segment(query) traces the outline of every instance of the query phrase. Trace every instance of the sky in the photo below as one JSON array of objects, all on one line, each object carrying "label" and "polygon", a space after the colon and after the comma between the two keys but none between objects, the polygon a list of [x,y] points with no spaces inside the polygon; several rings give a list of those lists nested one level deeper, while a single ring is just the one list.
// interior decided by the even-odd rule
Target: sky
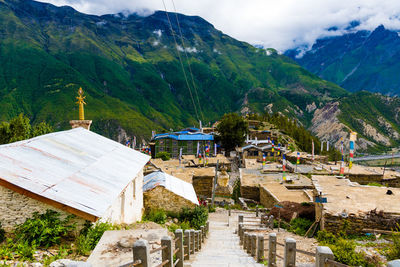
[{"label": "sky", "polygon": [[[267,0],[164,0],[167,11],[182,13],[186,15],[199,15],[211,23],[218,29],[239,40],[267,48],[271,47],[281,51],[297,47],[309,48],[319,38],[343,34],[349,31],[348,26],[353,21],[360,21],[359,25],[351,30],[372,30],[382,24],[388,29],[400,30],[400,0],[394,0]],[[71,6],[83,13],[100,15],[124,12],[137,13],[144,16],[152,14],[156,10],[165,10],[163,0],[40,0],[57,6],[66,5]],[[338,29],[333,31],[333,26]]]}]

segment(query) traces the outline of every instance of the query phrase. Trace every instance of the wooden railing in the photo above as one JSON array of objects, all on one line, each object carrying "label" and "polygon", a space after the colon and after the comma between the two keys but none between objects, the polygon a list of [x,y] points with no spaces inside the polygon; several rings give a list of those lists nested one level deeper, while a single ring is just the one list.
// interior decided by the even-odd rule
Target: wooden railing
[{"label": "wooden railing", "polygon": [[[151,250],[148,241],[141,239],[136,241],[133,246],[133,261],[129,264],[124,265],[124,267],[132,266],[143,267],[161,267],[165,266],[172,267],[183,267],[186,260],[190,260],[190,256],[201,250],[202,245],[207,237],[209,230],[209,221],[205,226],[201,226],[201,230],[187,230],[177,229],[175,232],[175,238],[173,239],[167,235],[161,239],[161,246]],[[162,260],[160,264],[153,266],[151,262],[151,254],[155,253],[161,251]],[[174,255],[176,260],[174,262]],[[174,242],[175,246],[172,246]]]}]

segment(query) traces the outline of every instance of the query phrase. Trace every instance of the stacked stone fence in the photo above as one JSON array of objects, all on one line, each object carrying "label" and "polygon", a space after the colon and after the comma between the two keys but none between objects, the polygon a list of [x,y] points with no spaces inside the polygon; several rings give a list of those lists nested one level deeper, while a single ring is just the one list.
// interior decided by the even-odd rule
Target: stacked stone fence
[{"label": "stacked stone fence", "polygon": [[[273,216],[267,217],[269,216],[263,217],[258,220],[257,216],[255,217],[245,217],[242,215],[238,215],[238,228],[237,233],[240,239],[240,243],[245,251],[259,262],[262,263],[267,259],[267,267],[276,267],[277,263],[276,262],[277,258],[282,259],[284,267],[296,267],[296,254],[299,253],[316,258],[315,259],[315,267],[348,267],[348,265],[334,261],[334,255],[330,248],[326,246],[318,246],[314,253],[296,248],[296,240],[292,238],[286,238],[284,244],[277,242],[277,233],[269,233],[267,237],[263,234],[257,234],[252,232],[269,229],[274,229],[273,224]],[[277,255],[277,246],[282,246],[284,249],[284,255]],[[399,261],[392,261],[386,266],[398,266]],[[266,241],[268,244],[266,249],[265,247]],[[254,224],[254,222],[259,222],[260,224]],[[267,257],[265,255],[267,251]],[[259,226],[258,228],[254,226]]]},{"label": "stacked stone fence", "polygon": [[[151,250],[147,240],[140,239],[135,242],[133,246],[133,262],[119,267],[130,267],[134,266],[141,267],[160,267],[164,266],[173,267],[184,267],[184,261],[190,260],[190,257],[201,250],[203,244],[208,235],[209,229],[209,221],[205,226],[201,226],[201,230],[187,230],[177,229],[175,232],[175,238],[173,239],[169,236],[164,236],[161,240],[161,246]],[[151,254],[158,252],[161,251],[162,255],[161,263],[157,265],[152,265],[151,260]],[[174,262],[174,256],[176,260]]]}]

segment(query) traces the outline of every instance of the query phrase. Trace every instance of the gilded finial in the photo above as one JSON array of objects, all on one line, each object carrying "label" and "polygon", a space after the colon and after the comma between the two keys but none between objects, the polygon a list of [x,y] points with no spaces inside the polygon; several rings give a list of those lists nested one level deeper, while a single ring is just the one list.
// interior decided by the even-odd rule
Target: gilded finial
[{"label": "gilded finial", "polygon": [[84,120],[84,105],[86,104],[84,100],[87,97],[83,96],[83,92],[84,93],[82,89],[83,88],[79,88],[78,92],[79,96],[75,98],[79,101],[75,102],[79,105],[79,120]]}]

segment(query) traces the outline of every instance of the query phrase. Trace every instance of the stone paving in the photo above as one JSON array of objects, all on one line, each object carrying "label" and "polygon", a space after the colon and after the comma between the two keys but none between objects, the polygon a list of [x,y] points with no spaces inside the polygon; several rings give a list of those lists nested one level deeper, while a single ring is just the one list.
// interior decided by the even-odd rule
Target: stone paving
[{"label": "stone paving", "polygon": [[228,215],[226,210],[219,210],[215,213],[211,213],[209,218],[210,224],[209,236],[202,247],[201,251],[193,256],[190,261],[185,262],[185,267],[254,267],[260,267],[265,265],[259,264],[242,249],[239,244],[239,238],[235,231],[237,228],[237,213],[232,213],[228,227]]}]

